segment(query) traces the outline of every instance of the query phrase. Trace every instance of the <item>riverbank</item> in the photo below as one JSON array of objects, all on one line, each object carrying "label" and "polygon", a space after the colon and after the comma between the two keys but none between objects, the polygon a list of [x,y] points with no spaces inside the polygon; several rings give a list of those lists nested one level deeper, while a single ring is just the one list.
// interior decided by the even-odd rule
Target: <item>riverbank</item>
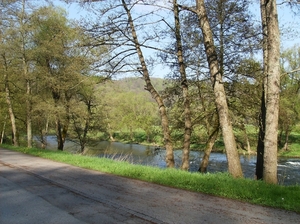
[{"label": "riverbank", "polygon": [[[288,150],[281,150],[283,149],[278,150],[278,155],[279,157],[292,158],[300,158],[300,144],[296,141],[289,144]],[[149,143],[144,141],[140,142],[136,141],[132,142],[127,140],[121,139],[113,141],[116,142],[120,142],[126,144],[138,144],[148,146],[153,146],[159,148],[164,149],[164,145],[156,143]],[[225,147],[222,141],[217,141],[212,151],[212,152],[221,153],[225,153]],[[240,147],[238,149],[238,153],[241,155],[255,155],[257,154],[256,150],[257,149],[252,147],[249,151]],[[205,144],[193,143],[190,146],[190,150],[195,151],[204,152],[205,148]],[[174,150],[180,150],[182,147],[177,144],[177,146],[175,143]],[[100,140],[96,140],[94,141],[98,141]],[[106,141],[108,140],[104,140],[102,141]]]},{"label": "riverbank", "polygon": [[125,162],[114,161],[106,158],[100,158],[90,157],[58,151],[35,149],[30,149],[22,147],[17,148],[10,146],[6,146],[12,150],[61,162],[80,167],[132,178],[177,188],[219,196],[238,200],[255,204],[267,206],[300,212],[300,186],[284,186],[267,184],[261,181],[256,181],[244,178],[235,179],[226,173],[206,174],[192,173],[174,169],[162,169],[154,167],[135,165]]}]

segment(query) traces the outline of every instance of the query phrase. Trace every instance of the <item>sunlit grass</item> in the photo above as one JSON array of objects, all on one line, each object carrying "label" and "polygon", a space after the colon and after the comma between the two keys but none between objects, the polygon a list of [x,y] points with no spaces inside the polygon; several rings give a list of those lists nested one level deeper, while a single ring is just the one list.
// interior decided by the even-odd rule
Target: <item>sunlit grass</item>
[{"label": "sunlit grass", "polygon": [[288,151],[279,150],[279,156],[290,157],[300,157],[300,133],[298,132],[292,132],[289,137],[289,140]]},{"label": "sunlit grass", "polygon": [[289,145],[289,150],[287,151],[279,151],[279,156],[286,157],[300,157],[300,144],[294,143]]},{"label": "sunlit grass", "polygon": [[204,174],[187,172],[175,169],[161,169],[161,168],[130,164],[129,162],[120,161],[116,161],[106,158],[91,157],[68,153],[68,152],[44,150],[39,149],[17,148],[10,146],[3,146],[6,148],[32,155],[61,162],[80,167],[99,171],[150,182],[197,192],[229,198],[261,205],[269,206],[293,211],[300,212],[300,185],[290,186],[271,185],[261,181],[257,181],[243,178],[237,179],[232,178],[229,174],[225,173]]}]

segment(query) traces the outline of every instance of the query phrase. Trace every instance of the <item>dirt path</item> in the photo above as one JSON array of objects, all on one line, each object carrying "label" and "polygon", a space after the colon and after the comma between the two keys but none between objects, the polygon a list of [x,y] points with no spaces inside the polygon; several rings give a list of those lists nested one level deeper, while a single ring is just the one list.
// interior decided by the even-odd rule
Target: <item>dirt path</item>
[{"label": "dirt path", "polygon": [[53,223],[57,224],[62,223],[135,223],[176,223],[183,224],[194,223],[220,223],[224,224],[267,223],[273,224],[280,223],[286,224],[291,223],[300,223],[300,214],[281,210],[258,206],[227,199],[171,188],[94,171],[79,168],[64,164],[3,149],[0,149],[0,223]]}]

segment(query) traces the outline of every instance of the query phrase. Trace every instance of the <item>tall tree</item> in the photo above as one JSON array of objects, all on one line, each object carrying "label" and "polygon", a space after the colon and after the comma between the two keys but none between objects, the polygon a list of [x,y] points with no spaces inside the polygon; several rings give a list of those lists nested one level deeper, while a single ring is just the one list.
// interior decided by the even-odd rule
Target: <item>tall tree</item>
[{"label": "tall tree", "polygon": [[215,96],[215,101],[218,112],[220,125],[221,127],[227,157],[228,163],[228,170],[231,175],[235,177],[242,177],[243,175],[238,153],[234,135],[229,115],[228,105],[227,104],[226,95],[222,79],[222,75],[220,72],[220,66],[218,61],[217,54],[214,43],[212,31],[210,26],[205,7],[204,0],[197,0],[196,11],[199,18],[199,25],[202,31],[204,44],[212,82]]},{"label": "tall tree", "polygon": [[146,84],[145,89],[150,92],[152,96],[156,101],[158,105],[161,117],[161,121],[164,137],[164,142],[166,150],[166,159],[167,167],[171,167],[170,168],[175,166],[172,142],[169,127],[169,123],[166,108],[161,97],[152,84],[147,66],[143,53],[141,49],[141,45],[139,42],[136,30],[135,31],[134,21],[131,14],[130,10],[125,0],[122,0],[122,4],[128,18],[128,22],[131,30],[132,40],[134,44],[141,66],[141,71]]},{"label": "tall tree", "polygon": [[14,146],[18,146],[19,144],[18,133],[17,129],[15,112],[12,101],[11,96],[11,92],[9,82],[9,70],[8,63],[9,63],[5,53],[3,52],[2,53],[1,57],[2,55],[3,70],[2,68],[3,76],[5,77],[3,77],[5,93],[6,101],[8,108],[9,115],[11,123],[12,129],[12,142]]},{"label": "tall tree", "polygon": [[32,89],[31,91],[32,86],[32,82],[29,71],[29,65],[30,61],[29,54],[29,50],[26,45],[27,45],[30,40],[28,40],[28,34],[30,31],[29,26],[27,26],[26,21],[28,22],[28,20],[26,10],[26,1],[22,0],[22,6],[19,17],[19,23],[20,29],[19,34],[20,52],[20,56],[22,63],[22,75],[25,80],[26,90],[26,115],[27,137],[27,147],[31,148],[32,146],[32,140],[33,136],[32,135],[32,95],[31,97]]},{"label": "tall tree", "polygon": [[181,29],[179,13],[179,7],[177,3],[177,0],[173,0],[173,9],[175,25],[175,29],[174,29],[176,41],[177,57],[180,75],[181,79],[180,78],[181,84],[182,92],[184,103],[183,102],[184,108],[184,115],[185,119],[184,132],[184,138],[182,158],[182,162],[181,169],[184,170],[188,170],[189,168],[190,140],[191,139],[192,127],[191,115],[190,100],[188,86],[188,82],[186,72],[186,67],[183,56],[183,50],[181,34]]},{"label": "tall tree", "polygon": [[[224,80],[229,108],[232,116],[231,121],[233,125],[245,122],[244,116],[240,116],[241,114],[237,109],[238,103],[232,103],[240,100],[242,91],[240,91],[236,88],[230,88],[237,86],[236,83],[241,82],[244,78],[245,84],[250,77],[250,73],[245,75],[239,72],[241,64],[244,64],[243,60],[251,55],[258,47],[258,38],[256,38],[258,32],[253,25],[252,15],[249,11],[249,1],[217,0],[204,1],[207,11],[207,15],[210,23],[211,29],[213,35],[216,54],[217,59],[219,63],[219,69],[220,75]],[[193,67],[196,65],[194,55],[201,55],[201,53],[195,53],[194,46],[190,43],[200,45],[196,48],[200,51],[204,50],[202,45],[203,37],[200,35],[195,35],[196,29],[192,22],[197,20],[194,15],[189,15],[186,20],[187,29],[185,31],[189,41],[190,46],[188,46],[190,52],[189,57]],[[207,67],[202,64],[198,69],[204,70]],[[216,138],[210,138],[209,145],[213,146],[211,140]],[[206,154],[202,161],[206,160]],[[205,54],[201,57],[205,58]],[[239,125],[242,129],[243,125]],[[239,121],[236,120],[240,117]]]},{"label": "tall tree", "polygon": [[37,64],[37,68],[39,76],[38,79],[43,82],[42,84],[44,88],[48,89],[52,96],[55,116],[57,141],[59,150],[63,150],[70,123],[71,103],[72,98],[76,93],[80,83],[86,78],[82,75],[86,73],[87,65],[87,55],[83,55],[83,49],[77,46],[81,40],[79,27],[73,27],[69,24],[64,11],[60,9],[55,9],[52,7],[43,7],[38,10],[33,17],[33,23],[36,27],[36,31],[34,35],[34,42],[36,49],[34,53]]},{"label": "tall tree", "polygon": [[[164,143],[166,150],[166,159],[167,167],[174,167],[175,165],[173,151],[173,147],[166,108],[164,104],[163,99],[159,93],[155,88],[150,77],[150,66],[149,60],[146,62],[145,56],[142,50],[143,47],[157,49],[157,48],[149,46],[148,42],[156,38],[145,32],[141,33],[144,39],[140,41],[138,33],[140,34],[139,30],[146,26],[146,23],[135,25],[136,20],[141,20],[146,17],[146,15],[138,16],[134,19],[132,12],[141,1],[111,1],[107,0],[104,4],[99,4],[99,10],[94,10],[99,13],[97,16],[103,19],[103,23],[95,22],[98,24],[91,25],[89,21],[87,27],[87,31],[95,37],[95,42],[90,45],[103,45],[110,46],[108,53],[111,57],[107,60],[102,60],[99,66],[105,67],[105,71],[111,74],[121,74],[131,72],[142,76],[145,83],[145,88],[151,95],[158,105],[161,121],[162,130],[164,137]],[[151,13],[145,13],[150,17]],[[101,2],[100,0],[95,2]]]},{"label": "tall tree", "polygon": [[278,128],[279,101],[280,85],[280,37],[276,0],[260,0],[261,16],[264,37],[264,72],[265,76],[264,80],[265,96],[263,100],[265,100],[266,114],[264,137],[263,166],[263,179],[268,183],[277,184],[277,152],[278,148],[277,144]]},{"label": "tall tree", "polygon": [[12,141],[13,145],[18,146],[19,144],[19,128],[17,124],[16,114],[16,102],[17,98],[15,94],[19,91],[19,87],[17,86],[21,83],[18,82],[20,78],[17,79],[16,77],[20,72],[19,60],[20,56],[20,48],[18,48],[18,41],[16,44],[15,40],[18,40],[20,36],[18,34],[19,28],[18,21],[18,10],[20,9],[18,5],[14,4],[14,1],[10,1],[6,2],[0,2],[1,10],[1,28],[0,35],[1,67],[1,72],[3,75],[3,79],[5,95],[6,102],[10,120],[12,128]]}]

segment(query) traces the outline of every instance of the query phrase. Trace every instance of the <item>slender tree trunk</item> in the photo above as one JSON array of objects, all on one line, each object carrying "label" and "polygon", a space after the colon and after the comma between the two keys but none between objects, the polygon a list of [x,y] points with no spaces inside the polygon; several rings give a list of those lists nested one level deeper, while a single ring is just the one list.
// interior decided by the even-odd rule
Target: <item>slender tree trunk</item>
[{"label": "slender tree trunk", "polygon": [[12,141],[14,146],[19,146],[18,137],[16,122],[15,116],[14,112],[10,95],[10,91],[7,83],[6,82],[5,88],[6,96],[6,100],[8,107],[9,114],[11,122],[12,128],[12,134],[13,138]]},{"label": "slender tree trunk", "polygon": [[263,171],[264,159],[263,161],[264,155],[264,146],[265,128],[265,123],[266,117],[265,119],[266,114],[265,101],[265,95],[264,86],[263,88],[261,102],[261,108],[259,118],[259,131],[258,135],[257,152],[256,171],[256,179],[258,180],[262,180],[263,178]]},{"label": "slender tree trunk", "polygon": [[45,129],[43,129],[40,131],[41,137],[41,142],[42,146],[40,146],[44,149],[46,148],[47,144],[47,136],[48,132],[49,122],[48,117],[46,121]]},{"label": "slender tree trunk", "polygon": [[283,131],[284,130],[280,130],[278,138],[278,144],[279,146],[282,145]]},{"label": "slender tree trunk", "polygon": [[207,171],[208,164],[210,155],[214,145],[219,133],[219,122],[215,122],[218,124],[216,125],[215,125],[214,129],[210,135],[209,136],[208,140],[206,144],[206,146],[202,160],[198,171],[202,173],[206,173]]},{"label": "slender tree trunk", "polygon": [[243,123],[242,122],[241,129],[244,135],[244,140],[246,144],[246,148],[244,149],[246,149],[248,154],[252,153],[251,152],[251,148],[249,138],[247,133],[245,124]]},{"label": "slender tree trunk", "polygon": [[110,141],[113,141],[114,143],[115,140],[113,136],[112,129],[109,121],[108,114],[109,113],[106,113],[106,117],[108,129],[108,132]]},{"label": "slender tree trunk", "polygon": [[5,134],[6,124],[7,115],[6,114],[5,119],[3,125],[3,127],[1,135],[1,142],[0,143],[3,144]]},{"label": "slender tree trunk", "polygon": [[209,117],[209,112],[205,104],[205,99],[201,91],[201,84],[200,86],[199,81],[198,79],[196,83],[197,85],[198,93],[204,113],[205,119],[204,119],[207,132],[208,138],[206,142],[206,146],[198,171],[203,173],[207,172],[208,162],[209,164],[209,158],[214,145],[217,138],[219,134],[220,124],[219,125],[218,114],[216,109],[215,107],[215,112],[211,112],[212,114],[212,118],[210,122]]},{"label": "slender tree trunk", "polygon": [[277,159],[278,141],[277,143],[278,135],[278,126],[279,104],[280,82],[280,37],[278,21],[277,9],[276,0],[261,0],[261,7],[266,11],[267,27],[267,36],[266,36],[268,44],[267,69],[267,78],[266,89],[266,125],[264,143],[264,162],[263,179],[268,183],[277,184]]},{"label": "slender tree trunk", "polygon": [[4,69],[5,67],[4,76],[4,84],[5,92],[6,102],[8,106],[8,110],[10,118],[12,129],[12,142],[14,146],[19,146],[17,129],[15,116],[13,108],[13,106],[11,98],[11,93],[9,88],[9,84],[7,72],[7,68],[6,59],[5,55],[2,55],[2,56],[4,60]]},{"label": "slender tree trunk", "polygon": [[[63,151],[64,147],[64,144],[67,132],[66,133],[67,129],[65,126],[62,122],[59,116],[59,112],[57,110],[56,113],[56,121],[55,119],[56,129],[57,145],[57,149],[61,151]],[[58,103],[60,99],[60,94],[57,92],[53,90],[52,92],[52,96],[55,104],[56,109],[58,107]]]},{"label": "slender tree trunk", "polygon": [[190,141],[191,137],[192,129],[191,115],[190,104],[190,100],[188,88],[188,82],[187,80],[185,66],[183,58],[183,50],[181,36],[181,30],[179,18],[179,8],[177,4],[177,0],[173,0],[175,25],[175,32],[177,48],[177,58],[179,66],[179,70],[181,77],[181,86],[183,94],[184,102],[185,127],[184,136],[184,140],[182,158],[182,162],[181,169],[184,170],[188,170],[189,168]]},{"label": "slender tree trunk", "polygon": [[26,96],[27,96],[26,101],[27,121],[27,146],[28,148],[32,148],[32,138],[33,140],[32,131],[32,110],[31,93],[31,85],[30,80],[27,80],[26,82],[27,87]]},{"label": "slender tree trunk", "polygon": [[92,104],[91,101],[87,101],[86,104],[87,108],[88,116],[85,121],[84,129],[83,130],[83,134],[81,142],[81,153],[83,153],[84,152],[87,141],[87,137],[90,126],[91,116],[92,118],[92,112],[91,108]]},{"label": "slender tree trunk", "polygon": [[87,141],[87,136],[89,128],[90,118],[88,118],[85,122],[85,126],[83,132],[83,136],[81,142],[81,153],[83,153],[85,149]]},{"label": "slender tree trunk", "polygon": [[28,72],[27,59],[26,51],[25,46],[25,31],[24,27],[25,13],[25,0],[23,0],[22,3],[22,10],[20,18],[21,31],[20,36],[21,34],[21,44],[20,48],[22,57],[23,77],[25,78],[26,82],[26,112],[27,116],[26,120],[27,126],[27,146],[28,148],[32,148],[32,111],[31,92],[31,83]]},{"label": "slender tree trunk", "polygon": [[163,131],[165,148],[166,148],[166,159],[167,167],[171,168],[175,166],[174,156],[173,151],[173,146],[170,133],[169,126],[169,122],[168,120],[166,108],[161,97],[154,87],[153,87],[145,60],[138,40],[130,10],[129,10],[125,1],[126,0],[122,0],[122,4],[126,12],[128,17],[128,21],[130,26],[134,44],[140,61],[141,66],[141,70],[143,75],[144,80],[146,84],[145,89],[150,92],[151,95],[158,105],[161,118],[161,122]]},{"label": "slender tree trunk", "polygon": [[268,52],[267,31],[268,33],[267,26],[267,19],[266,10],[264,6],[263,7],[264,2],[261,0],[261,20],[262,24],[263,40],[263,68],[262,89],[261,105],[259,118],[258,123],[259,121],[259,131],[258,135],[257,152],[256,173],[256,179],[258,180],[262,180],[263,178],[264,156],[264,144],[266,120],[266,104],[265,106],[266,98],[265,100],[266,96],[265,90],[266,92],[266,87],[267,79],[266,79],[268,71],[268,63],[267,65],[268,57]]},{"label": "slender tree trunk", "polygon": [[205,7],[204,0],[197,0],[197,12],[199,19],[200,24],[199,24],[202,31],[207,59],[208,61],[210,71],[211,79],[215,96],[215,101],[217,108],[219,116],[219,120],[221,128],[226,151],[227,158],[228,164],[228,170],[230,174],[234,177],[242,177],[243,175],[236,144],[230,119],[226,96],[219,65],[215,48],[211,29],[209,23]]},{"label": "slender tree trunk", "polygon": [[61,151],[63,151],[64,145],[64,140],[62,132],[62,126],[61,122],[57,117],[56,124],[56,128],[57,144],[57,149]]},{"label": "slender tree trunk", "polygon": [[285,141],[284,145],[282,149],[284,151],[288,151],[288,144],[289,136],[290,130],[289,132],[288,128],[286,128],[285,133]]}]

